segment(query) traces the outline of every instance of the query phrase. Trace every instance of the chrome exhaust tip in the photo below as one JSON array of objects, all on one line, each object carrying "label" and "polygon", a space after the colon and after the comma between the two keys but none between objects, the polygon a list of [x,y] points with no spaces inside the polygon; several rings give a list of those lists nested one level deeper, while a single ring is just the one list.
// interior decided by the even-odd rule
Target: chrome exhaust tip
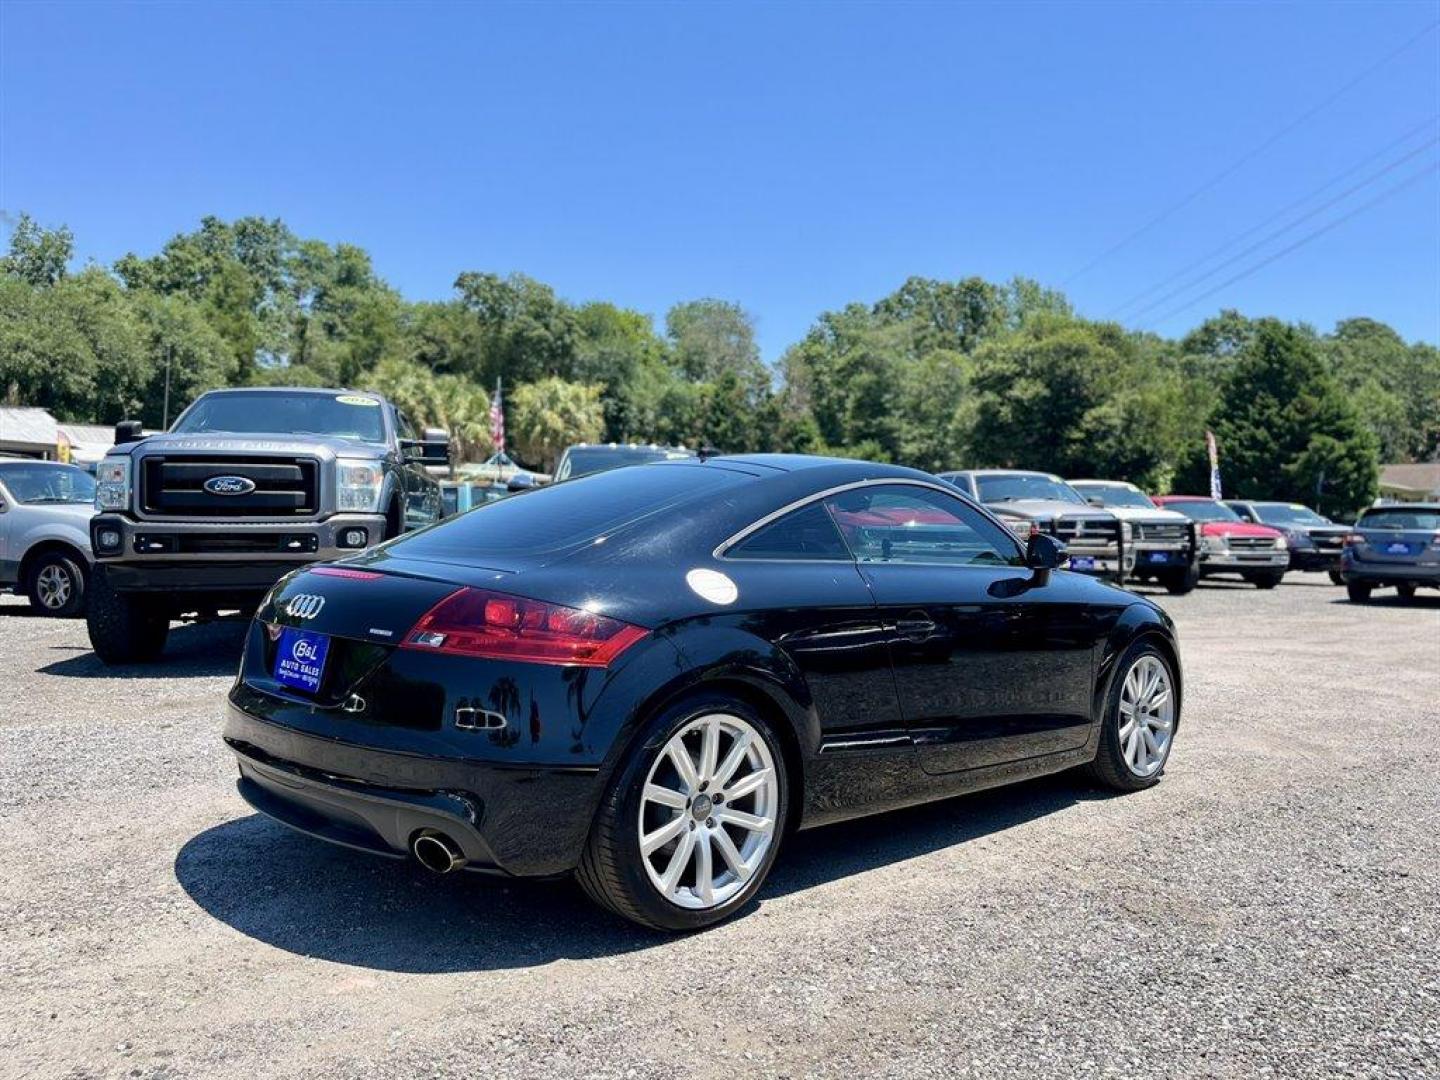
[{"label": "chrome exhaust tip", "polygon": [[461,849],[450,837],[438,832],[427,832],[419,835],[412,841],[412,854],[422,866],[434,873],[443,875],[463,867],[467,860]]}]

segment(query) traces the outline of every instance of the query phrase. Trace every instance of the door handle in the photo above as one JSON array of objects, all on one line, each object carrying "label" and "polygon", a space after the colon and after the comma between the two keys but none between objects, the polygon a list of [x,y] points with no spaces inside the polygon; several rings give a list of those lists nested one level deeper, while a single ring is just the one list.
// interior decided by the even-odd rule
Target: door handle
[{"label": "door handle", "polygon": [[899,635],[909,640],[924,640],[933,634],[937,628],[937,624],[927,616],[922,613],[917,612],[896,620],[896,630]]}]

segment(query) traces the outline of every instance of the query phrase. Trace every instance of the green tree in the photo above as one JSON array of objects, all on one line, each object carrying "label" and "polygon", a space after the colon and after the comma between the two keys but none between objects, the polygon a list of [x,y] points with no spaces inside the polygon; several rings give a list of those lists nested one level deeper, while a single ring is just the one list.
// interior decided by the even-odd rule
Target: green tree
[{"label": "green tree", "polygon": [[489,453],[492,447],[489,424],[490,397],[484,388],[465,377],[451,374],[438,375],[416,363],[392,358],[380,362],[364,381],[365,388],[382,393],[394,403],[417,425],[423,427],[444,427],[450,434],[457,462],[477,461]]},{"label": "green tree", "polygon": [[738,304],[715,299],[701,299],[675,304],[666,315],[666,333],[670,342],[675,365],[687,378],[700,382],[712,382],[727,372],[733,373],[745,386],[769,384],[769,374],[761,360],[751,316]]},{"label": "green tree", "polygon": [[1340,385],[1350,396],[1362,420],[1376,435],[1382,462],[1406,462],[1431,458],[1440,448],[1440,350],[1425,344],[1408,345],[1391,327],[1371,319],[1356,318],[1340,322],[1333,333],[1322,339],[1323,355]]},{"label": "green tree", "polygon": [[73,234],[64,226],[51,230],[41,226],[29,215],[22,212],[13,226],[7,255],[0,257],[0,274],[13,276],[33,286],[42,287],[54,285],[66,275],[68,264],[73,257]]},{"label": "green tree", "polygon": [[1153,489],[1169,476],[1176,450],[1173,427],[1165,422],[1179,400],[1179,381],[1143,354],[1136,339],[1113,325],[1038,319],[1026,330],[977,350],[974,385],[977,396],[973,446],[975,464],[1040,469],[1071,477],[1088,476],[1125,479]]},{"label": "green tree", "polygon": [[508,431],[513,435],[517,454],[523,461],[537,465],[543,472],[552,472],[562,450],[572,443],[597,441],[603,432],[604,418],[599,386],[569,382],[555,377],[547,377],[518,387],[509,399]]},{"label": "green tree", "polygon": [[[1303,501],[1333,513],[1350,514],[1371,501],[1378,490],[1377,438],[1364,424],[1319,357],[1318,345],[1310,334],[1268,318],[1254,323],[1252,335],[1239,354],[1210,421],[1220,449],[1222,481],[1227,493],[1237,497]],[[1191,461],[1192,474],[1203,468]]]},{"label": "green tree", "polygon": [[456,372],[471,375],[487,386],[497,378],[516,383],[533,381],[547,376],[569,379],[574,375],[579,332],[574,311],[556,296],[553,289],[520,273],[504,277],[492,273],[464,272],[454,282],[462,305],[477,320],[482,348],[476,368]]}]

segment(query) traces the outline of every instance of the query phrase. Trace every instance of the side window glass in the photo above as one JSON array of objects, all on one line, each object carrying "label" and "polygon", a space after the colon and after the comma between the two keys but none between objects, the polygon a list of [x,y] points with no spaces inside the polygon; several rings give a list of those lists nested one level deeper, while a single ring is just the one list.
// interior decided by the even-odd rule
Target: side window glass
[{"label": "side window glass", "polygon": [[876,485],[845,491],[827,500],[839,530],[859,562],[902,562],[984,566],[1023,565],[1023,554],[1008,532],[959,499],[933,489],[909,485]]},{"label": "side window glass", "polygon": [[725,554],[732,559],[824,560],[849,561],[851,557],[829,512],[821,502],[814,502],[779,519],[760,529],[729,549]]},{"label": "side window glass", "polygon": [[415,430],[405,415],[396,409],[395,415],[397,430],[399,438],[404,439],[416,439]]}]

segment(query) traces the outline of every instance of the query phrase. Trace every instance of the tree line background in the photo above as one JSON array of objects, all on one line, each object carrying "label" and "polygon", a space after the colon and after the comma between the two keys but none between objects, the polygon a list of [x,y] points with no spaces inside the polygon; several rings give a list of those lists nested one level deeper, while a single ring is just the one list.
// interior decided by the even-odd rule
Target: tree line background
[{"label": "tree line background", "polygon": [[773,367],[762,361],[749,315],[737,304],[710,298],[677,303],[658,329],[650,315],[600,301],[573,304],[524,274],[459,273],[449,300],[409,302],[384,282],[361,247],[298,238],[277,218],[206,219],[150,256],[132,255],[72,272],[73,235],[20,216],[0,265],[0,401],[45,407],[64,421],[109,423],[128,417],[161,426],[166,362],[171,366],[171,419],[203,389],[236,385],[358,386],[384,391],[420,424],[449,427],[468,461],[489,453],[489,389],[503,377],[508,434],[515,457],[547,472],[569,442],[605,440],[710,445],[724,450],[829,453],[940,469],[993,466],[1033,467],[1065,475],[1128,479],[1153,492],[1208,490],[1203,431],[1217,433],[1227,494],[1304,501],[1344,515],[1374,499],[1379,463],[1432,460],[1440,456],[1440,351],[1368,318],[1348,318],[1329,332],[1225,310],[1177,340],[1082,318],[1062,294],[1031,281],[908,279],[890,296],[823,313]]}]

